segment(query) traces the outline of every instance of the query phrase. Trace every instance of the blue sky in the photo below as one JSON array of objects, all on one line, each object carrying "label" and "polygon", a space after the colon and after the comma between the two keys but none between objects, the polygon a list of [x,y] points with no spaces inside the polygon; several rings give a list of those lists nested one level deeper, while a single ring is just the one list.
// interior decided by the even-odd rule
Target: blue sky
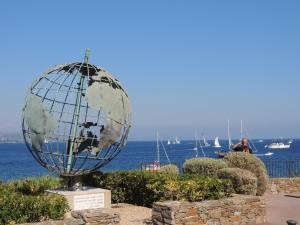
[{"label": "blue sky", "polygon": [[160,131],[162,137],[169,138],[176,136],[183,138],[192,138],[195,132],[204,133],[209,137],[219,136],[225,138],[227,119],[231,120],[233,137],[239,137],[239,120],[244,120],[248,135],[254,138],[275,137],[300,137],[300,78],[299,74],[300,68],[300,2],[295,0],[287,1],[266,0],[240,1],[130,1],[11,1],[1,2],[0,26],[1,30],[0,41],[1,81],[0,96],[1,106],[0,117],[0,132],[20,132],[20,124],[21,110],[27,89],[35,77],[52,65],[82,60],[85,48],[91,48],[91,62],[107,69],[120,79],[129,93],[133,107],[133,128],[130,136],[132,140],[154,139],[156,130]]}]

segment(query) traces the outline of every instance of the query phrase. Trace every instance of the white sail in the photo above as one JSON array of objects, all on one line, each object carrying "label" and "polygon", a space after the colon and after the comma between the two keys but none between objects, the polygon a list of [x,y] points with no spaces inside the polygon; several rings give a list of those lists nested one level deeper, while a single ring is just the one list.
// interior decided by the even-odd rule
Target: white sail
[{"label": "white sail", "polygon": [[198,155],[198,143],[197,136],[195,133],[195,147],[193,149],[195,152],[195,156],[197,159]]},{"label": "white sail", "polygon": [[214,143],[214,147],[217,148],[221,148],[221,146],[219,142],[219,138],[217,137],[216,136]]},{"label": "white sail", "polygon": [[198,143],[196,133],[195,136],[195,148],[194,146],[193,150],[198,151]]},{"label": "white sail", "polygon": [[203,135],[203,139],[204,147],[209,147],[210,145],[207,141],[205,137]]},{"label": "white sail", "polygon": [[180,144],[181,143],[179,139],[177,138],[179,137],[176,137],[173,143],[174,144]]}]

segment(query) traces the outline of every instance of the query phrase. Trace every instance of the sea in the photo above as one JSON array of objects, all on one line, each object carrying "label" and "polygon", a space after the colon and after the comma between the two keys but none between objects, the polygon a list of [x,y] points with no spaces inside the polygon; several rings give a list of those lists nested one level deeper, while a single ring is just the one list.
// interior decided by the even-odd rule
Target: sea
[{"label": "sea", "polygon": [[[0,144],[0,180],[7,181],[22,178],[33,177],[43,175],[54,175],[38,164],[27,149],[26,145],[22,143],[3,144]],[[104,172],[119,170],[131,170],[140,169],[142,163],[150,163],[157,160],[157,145],[156,141],[129,141],[120,153],[107,165],[100,170]],[[195,141],[191,140],[181,141],[181,144],[173,145],[167,145],[167,141],[164,141],[162,146],[160,143],[160,163],[168,163],[168,157],[170,162],[182,166],[185,160],[196,157],[198,151],[198,153],[198,157],[205,157],[218,158],[216,152],[220,150],[224,150],[228,149],[228,144],[226,140],[219,140],[222,148],[218,149],[211,147],[199,148],[197,152],[194,150],[195,146]],[[258,157],[265,161],[279,161],[300,160],[300,139],[295,139],[289,149],[269,149],[264,147],[275,140],[252,140],[252,148]],[[264,155],[268,152],[273,152],[273,155],[268,156]],[[236,139],[233,143],[238,143]],[[212,144],[212,140],[208,142]]]}]

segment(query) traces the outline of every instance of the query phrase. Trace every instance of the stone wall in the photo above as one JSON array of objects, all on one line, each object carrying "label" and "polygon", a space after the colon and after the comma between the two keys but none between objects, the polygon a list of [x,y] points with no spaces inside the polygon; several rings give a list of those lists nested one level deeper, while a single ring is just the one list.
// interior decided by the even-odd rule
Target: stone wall
[{"label": "stone wall", "polygon": [[266,222],[266,205],[263,198],[254,196],[234,195],[234,197],[218,200],[206,201],[194,203],[173,201],[154,203],[152,213],[153,225],[208,225],[212,224],[217,225],[231,225],[258,224]]},{"label": "stone wall", "polygon": [[[120,215],[116,213],[113,212],[112,209],[97,209],[95,210],[88,210],[74,211],[69,215],[67,219],[58,221],[48,221],[36,223],[29,223],[32,225],[120,225]],[[25,225],[30,225],[28,224],[22,224]]]},{"label": "stone wall", "polygon": [[271,178],[269,181],[268,191],[272,192],[273,194],[286,193],[300,193],[300,178]]}]

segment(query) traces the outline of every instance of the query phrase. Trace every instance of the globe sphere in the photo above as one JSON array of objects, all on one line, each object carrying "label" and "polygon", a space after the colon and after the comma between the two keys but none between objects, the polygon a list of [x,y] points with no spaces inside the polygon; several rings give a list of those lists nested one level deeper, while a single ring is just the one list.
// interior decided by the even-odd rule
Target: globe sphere
[{"label": "globe sphere", "polygon": [[120,82],[110,73],[104,69],[86,62],[82,63],[76,62],[74,63],[57,65],[50,68],[34,81],[29,90],[22,113],[23,115],[22,125],[24,138],[27,147],[35,159],[44,167],[63,176],[73,176],[87,174],[104,166],[112,160],[122,149],[126,143],[131,125],[131,105],[128,95]]}]

